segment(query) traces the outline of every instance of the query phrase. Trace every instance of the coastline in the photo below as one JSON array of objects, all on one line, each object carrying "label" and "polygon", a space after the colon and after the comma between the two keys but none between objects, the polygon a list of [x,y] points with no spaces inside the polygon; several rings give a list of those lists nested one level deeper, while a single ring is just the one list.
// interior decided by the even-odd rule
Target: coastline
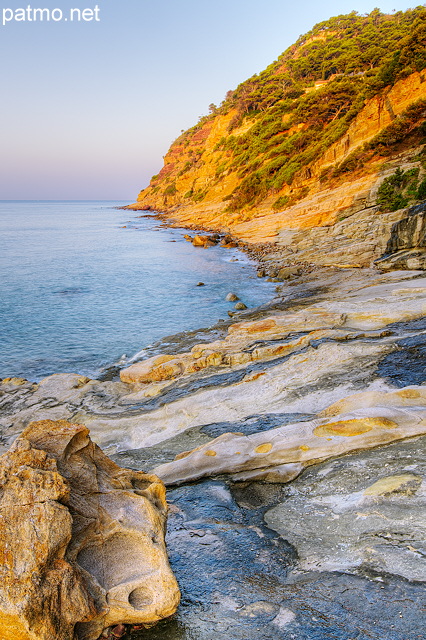
[{"label": "coastline", "polygon": [[[6,244],[1,260],[4,271],[1,318],[3,339],[0,348],[1,378],[16,376],[39,381],[50,374],[61,372],[77,372],[95,379],[104,368],[129,359],[143,348],[178,332],[209,326],[221,318],[228,319],[227,312],[235,306],[225,300],[226,295],[235,288],[243,292],[246,304],[253,307],[271,298],[274,285],[257,279],[253,261],[235,249],[206,251],[197,250],[184,240],[185,229],[169,228],[154,219],[141,219],[102,203],[13,203],[2,209],[2,231]],[[198,281],[204,281],[205,287],[196,287]],[[72,215],[72,226],[66,221]]]},{"label": "coastline", "polygon": [[[116,208],[118,209],[139,212],[147,212],[146,216],[158,220],[167,227],[187,230],[199,234],[203,234],[208,238],[218,235],[222,238],[228,238],[236,248],[244,253],[258,265],[258,277],[270,277],[275,278],[279,270],[296,264],[306,273],[317,269],[321,270],[322,266],[292,258],[288,253],[288,247],[283,250],[272,242],[254,243],[247,242],[233,235],[229,230],[209,225],[183,223],[173,218],[172,214],[174,209],[161,211],[150,207],[139,207],[137,203]],[[356,265],[325,265],[335,269],[362,268]],[[280,278],[275,282],[283,282],[288,278]],[[292,276],[301,274],[288,274]]]},{"label": "coastline", "polygon": [[[0,640],[425,640],[426,508],[426,6],[330,16],[332,5],[285,6],[179,4],[167,7],[132,3],[82,9],[3,9],[4,49],[10,52],[6,77],[4,195],[35,198],[127,195],[149,180],[131,205],[119,200],[0,200],[1,341],[0,352]],[[206,115],[194,116],[205,89],[215,99]],[[277,41],[288,47],[266,66],[260,62]],[[231,78],[250,66],[259,70],[238,84]],[[217,98],[228,76],[230,87],[220,104]],[[290,35],[299,24],[305,32],[296,39]],[[14,22],[44,23],[20,28]],[[179,129],[189,116],[194,126]]]},{"label": "coastline", "polygon": [[[361,633],[361,638],[385,636],[391,640],[422,635],[415,609],[423,594],[422,524],[424,460],[422,450],[426,435],[426,391],[424,365],[426,282],[423,271],[381,273],[376,270],[324,268],[300,275],[278,285],[282,290],[281,298],[210,329],[205,333],[182,334],[161,353],[142,361],[152,365],[144,381],[93,380],[76,374],[55,374],[37,384],[16,380],[2,383],[2,451],[34,419],[66,420],[88,426],[92,437],[121,467],[155,472],[167,483],[170,508],[167,541],[171,564],[182,591],[182,604],[176,616],[149,630],[124,636],[144,640],[211,640],[212,628],[218,640],[263,640],[283,638],[292,633],[304,640],[332,631],[337,639],[346,640],[348,633]],[[370,602],[367,614],[361,604],[367,592]],[[381,613],[386,605],[388,614],[385,627]],[[320,612],[312,620],[311,609]]]},{"label": "coastline", "polygon": [[[216,242],[209,246],[224,246],[224,248],[234,248],[243,253],[256,265],[258,277],[275,283],[275,294],[266,302],[255,307],[228,313],[230,319],[221,319],[210,325],[193,329],[185,329],[179,332],[163,336],[150,345],[141,345],[141,349],[127,360],[129,365],[139,360],[138,353],[143,351],[143,359],[157,355],[178,353],[201,342],[208,342],[213,335],[216,339],[225,335],[229,327],[236,322],[257,320],[275,312],[284,310],[293,299],[291,288],[294,284],[298,290],[294,297],[300,298],[299,285],[305,276],[320,280],[323,274],[327,276],[334,271],[349,268],[339,265],[323,268],[313,264],[298,262],[296,268],[288,258],[280,257],[280,253],[275,246],[268,243],[249,244],[222,230],[194,225],[182,225],[177,221],[170,217],[168,212],[148,209],[137,209],[132,205],[126,205],[115,209],[147,212],[147,215],[136,217],[151,218],[162,223],[165,227],[193,232],[196,236],[201,233],[208,240],[217,234],[221,240],[228,238],[233,244]],[[97,379],[100,381],[117,380],[122,366],[116,362],[104,366]],[[185,235],[186,240],[191,241],[191,236]],[[211,248],[206,244],[205,249]]]},{"label": "coastline", "polygon": [[[279,279],[272,270],[286,269],[266,252],[264,258],[277,291],[271,301],[203,329],[181,332],[154,343],[122,371],[110,370],[101,380],[70,373],[50,375],[36,384],[20,378],[0,382],[0,399],[2,407],[0,452],[6,451],[17,436],[34,420],[65,420],[87,426],[93,439],[121,467],[158,474],[168,487],[169,515],[167,541],[170,562],[182,592],[182,605],[175,616],[139,633],[128,628],[125,640],[211,640],[212,628],[218,640],[263,640],[287,638],[289,633],[306,640],[331,632],[340,640],[347,640],[347,633],[398,640],[422,634],[414,608],[421,603],[426,567],[422,556],[425,461],[426,415],[425,337],[426,333],[426,283],[425,272],[308,266]],[[360,604],[367,593],[370,602],[367,614]],[[389,613],[385,627],[381,618],[384,605]],[[320,612],[312,620],[311,609]]]},{"label": "coastline", "polygon": [[[197,233],[205,233],[205,238],[210,239],[213,234],[219,235],[221,239],[228,237],[232,239],[232,245],[215,243],[209,246],[222,246],[226,248],[234,248],[247,255],[250,261],[257,265],[257,273],[259,278],[267,278],[278,285],[283,284],[289,280],[293,280],[302,274],[306,274],[322,270],[314,265],[305,265],[296,272],[287,274],[283,277],[279,277],[279,271],[289,266],[288,260],[282,261],[278,258],[276,248],[271,247],[269,243],[255,245],[243,242],[225,232],[194,225],[183,226],[169,217],[167,212],[153,211],[149,209],[135,209],[133,204],[120,207],[114,207],[118,210],[147,211],[147,215],[137,217],[150,218],[160,221],[165,227]],[[128,359],[128,365],[138,361],[138,352],[144,352],[144,357],[162,354],[179,353],[191,345],[210,340],[212,336],[217,337],[224,335],[229,327],[238,320],[245,321],[255,320],[275,311],[281,310],[286,305],[276,286],[274,296],[264,303],[255,307],[228,313],[229,319],[220,319],[211,325],[194,329],[186,329],[160,338],[150,345],[141,346],[140,350]],[[97,379],[103,381],[118,379],[120,368],[119,362],[104,366]],[[192,241],[189,236],[184,236],[186,240]],[[269,256],[273,256],[273,260],[269,260]],[[208,244],[204,248],[209,249]]]}]

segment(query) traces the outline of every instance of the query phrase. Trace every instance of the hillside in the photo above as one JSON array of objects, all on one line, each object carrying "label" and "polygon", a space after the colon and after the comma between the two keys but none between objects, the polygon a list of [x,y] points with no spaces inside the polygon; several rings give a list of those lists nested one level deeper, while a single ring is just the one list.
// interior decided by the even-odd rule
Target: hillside
[{"label": "hillside", "polygon": [[151,209],[164,212],[181,225],[229,232],[248,243],[271,242],[292,259],[323,264],[369,264],[384,253],[394,224],[407,214],[400,213],[408,206],[426,198],[426,8],[420,7],[386,16],[377,9],[365,17],[353,12],[320,23],[299,39],[263,72],[250,78],[228,93],[221,106],[210,105],[210,112],[172,144],[160,172],[140,194],[134,209]]}]

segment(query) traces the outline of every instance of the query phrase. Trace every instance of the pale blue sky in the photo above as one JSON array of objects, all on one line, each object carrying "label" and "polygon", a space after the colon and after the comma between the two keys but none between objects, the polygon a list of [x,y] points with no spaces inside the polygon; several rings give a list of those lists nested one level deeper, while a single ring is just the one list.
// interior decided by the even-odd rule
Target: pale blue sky
[{"label": "pale blue sky", "polygon": [[[139,191],[162,166],[162,158],[173,139],[207,113],[210,102],[219,104],[227,91],[275,60],[282,51],[317,22],[353,10],[364,14],[379,4],[381,11],[404,10],[417,4],[399,0],[322,0],[262,0],[214,0],[162,0],[34,0],[31,7],[60,8],[68,15],[69,8],[93,8],[98,1],[100,22],[10,22],[0,28],[1,125],[0,130],[0,199],[114,199],[132,202]],[[3,7],[28,7],[28,0],[1,0],[0,19]]]}]

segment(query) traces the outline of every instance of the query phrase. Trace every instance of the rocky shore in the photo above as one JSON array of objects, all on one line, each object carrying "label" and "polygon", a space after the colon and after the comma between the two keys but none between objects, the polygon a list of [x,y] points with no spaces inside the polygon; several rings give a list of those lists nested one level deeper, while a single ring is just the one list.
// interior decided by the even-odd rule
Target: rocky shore
[{"label": "rocky shore", "polygon": [[34,420],[66,420],[88,426],[92,437],[120,466],[156,474],[167,484],[170,509],[167,539],[169,557],[183,596],[176,617],[131,635],[146,640],[230,640],[312,639],[317,638],[411,640],[423,638],[420,610],[425,578],[425,485],[426,385],[425,352],[426,279],[423,271],[392,271],[384,274],[375,269],[316,268],[293,273],[277,282],[278,296],[270,305],[244,312],[204,334],[187,335],[179,347],[151,357],[120,371],[121,379],[91,380],[76,374],[56,374],[36,384],[20,379],[4,379],[0,386],[2,450],[6,452],[15,437]]}]

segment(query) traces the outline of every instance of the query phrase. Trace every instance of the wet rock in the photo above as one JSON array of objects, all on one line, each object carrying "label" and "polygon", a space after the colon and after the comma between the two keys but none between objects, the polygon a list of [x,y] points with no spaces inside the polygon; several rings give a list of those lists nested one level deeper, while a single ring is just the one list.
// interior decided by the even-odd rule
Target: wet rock
[{"label": "wet rock", "polygon": [[[264,525],[263,514],[292,498],[291,487],[296,486],[298,496],[303,476],[285,488],[252,482],[229,485],[221,481],[206,481],[169,490],[169,498],[172,502],[167,541],[172,565],[182,589],[182,605],[173,619],[160,622],[156,627],[130,637],[145,640],[228,640],[316,640],[328,638],[339,640],[361,639],[420,640],[423,635],[423,622],[419,613],[424,592],[424,585],[386,574],[366,573],[361,569],[355,573],[301,570],[297,558],[298,550],[287,543],[284,536]],[[382,467],[391,458],[397,461],[399,447],[403,447],[403,467],[414,456],[418,443],[407,443],[381,448],[388,453],[381,460]],[[363,459],[356,477],[365,469],[365,487],[374,475],[366,456],[376,452],[362,453]],[[356,456],[345,457],[349,462],[345,482],[349,486]],[[305,483],[304,494],[309,502],[309,484]],[[317,547],[321,545],[320,535],[314,532]],[[307,508],[301,511],[301,518],[310,513]],[[342,465],[341,478],[344,467],[341,459],[333,463]],[[326,464],[318,466],[318,471],[324,471]],[[304,474],[315,472],[313,467]],[[207,537],[210,544],[202,544]]]},{"label": "wet rock", "polygon": [[[288,347],[280,345],[275,348],[251,348],[257,339],[263,342],[280,339],[285,340],[288,335],[301,331],[310,332],[324,328],[339,339],[336,329],[343,327],[350,329],[372,330],[383,328],[392,323],[413,320],[426,314],[426,280],[422,278],[396,286],[394,282],[367,287],[361,287],[354,296],[338,296],[331,301],[323,301],[292,313],[286,312],[269,316],[263,320],[236,323],[230,326],[225,339],[210,344],[210,350],[223,354],[214,366],[227,365],[231,366],[281,355]],[[172,356],[156,356],[141,363],[134,364],[120,372],[121,381],[129,383],[145,383],[176,378],[186,373],[191,373],[203,369],[202,362],[196,364],[192,361],[198,357],[193,352]],[[235,305],[236,310],[246,309],[245,303],[240,302]],[[297,340],[291,349],[296,350]],[[315,337],[311,335],[308,342]]]},{"label": "wet rock", "polygon": [[179,601],[179,590],[169,566],[163,536],[167,509],[164,487],[157,477],[120,468],[92,443],[85,427],[63,421],[55,422],[47,420],[31,424],[1,459],[0,544],[2,559],[0,589],[0,634],[3,639],[38,640],[96,640],[105,629],[126,623],[154,622],[173,613]]},{"label": "wet rock", "polygon": [[426,370],[424,364],[426,360],[426,333],[421,333],[397,341],[397,350],[385,356],[378,366],[378,374],[387,379],[397,386],[401,387],[406,385],[419,384],[426,382]]},{"label": "wet rock", "polygon": [[205,286],[205,283],[203,282],[198,282],[196,286]]},{"label": "wet rock", "polygon": [[235,293],[229,292],[226,297],[226,301],[234,302],[239,300],[239,298]]},{"label": "wet rock", "polygon": [[215,637],[254,640],[262,636],[261,629],[270,634],[275,628],[269,624],[279,612],[280,606],[273,595],[271,585],[275,582],[284,580],[294,560],[291,548],[274,533],[262,525],[250,512],[246,515],[239,507],[228,486],[221,482],[209,481],[203,484],[171,490],[170,497],[172,504],[167,542],[175,572],[179,574],[179,580],[183,590],[183,601],[176,620],[164,623],[158,629],[148,630],[139,637],[170,639],[191,637],[204,640],[211,640],[213,629]]},{"label": "wet rock", "polygon": [[243,310],[247,309],[247,306],[242,302],[240,301],[236,303],[234,308],[237,310]]},{"label": "wet rock", "polygon": [[197,235],[194,236],[191,241],[194,246],[198,246],[203,247],[207,241],[207,236],[201,236],[197,234]]},{"label": "wet rock", "polygon": [[16,386],[20,386],[26,384],[28,381],[26,379],[17,377],[12,377],[14,378],[4,378],[2,381],[3,384],[8,384]]},{"label": "wet rock", "polygon": [[[168,548],[183,594],[182,605],[174,618],[138,633],[129,622],[126,636],[142,640],[319,640],[331,637],[337,640],[419,640],[424,637],[423,621],[419,615],[425,585],[405,577],[420,575],[424,550],[420,546],[423,500],[422,440],[415,436],[386,445],[371,441],[374,449],[348,453],[304,468],[305,458],[313,451],[296,450],[291,462],[272,461],[279,448],[250,455],[262,465],[237,471],[230,444],[246,441],[237,433],[257,438],[255,447],[271,443],[270,429],[302,433],[307,422],[311,423],[311,436],[326,447],[378,434],[376,418],[385,419],[381,433],[392,435],[396,431],[387,420],[400,424],[415,414],[419,419],[424,407],[424,342],[425,284],[422,272],[396,272],[324,270],[311,274],[305,269],[302,277],[280,285],[282,299],[271,307],[257,310],[223,331],[174,336],[147,354],[166,353],[170,359],[150,362],[152,369],[177,361],[176,377],[144,383],[81,381],[78,375],[48,378],[39,385],[0,384],[1,449],[34,417],[67,417],[90,425],[93,438],[114,453],[114,460],[137,470],[186,460],[185,453],[204,446],[207,464],[217,465],[222,457],[230,462],[230,474],[223,479],[206,479],[171,489]],[[232,431],[231,441],[223,440],[221,452],[213,447],[211,440]],[[273,509],[275,530],[265,527],[264,513]],[[349,544],[346,555],[336,532]],[[354,427],[372,429],[353,436]],[[272,267],[277,271],[281,263],[277,258]],[[347,532],[351,524],[359,537]],[[338,470],[339,479],[330,484]]]},{"label": "wet rock", "polygon": [[193,245],[197,247],[208,247],[215,246],[219,240],[219,236],[215,235],[209,236],[196,234],[191,240]]},{"label": "wet rock", "polygon": [[238,246],[238,243],[231,235],[227,234],[223,236],[220,243],[222,247],[227,248],[234,248]]}]

